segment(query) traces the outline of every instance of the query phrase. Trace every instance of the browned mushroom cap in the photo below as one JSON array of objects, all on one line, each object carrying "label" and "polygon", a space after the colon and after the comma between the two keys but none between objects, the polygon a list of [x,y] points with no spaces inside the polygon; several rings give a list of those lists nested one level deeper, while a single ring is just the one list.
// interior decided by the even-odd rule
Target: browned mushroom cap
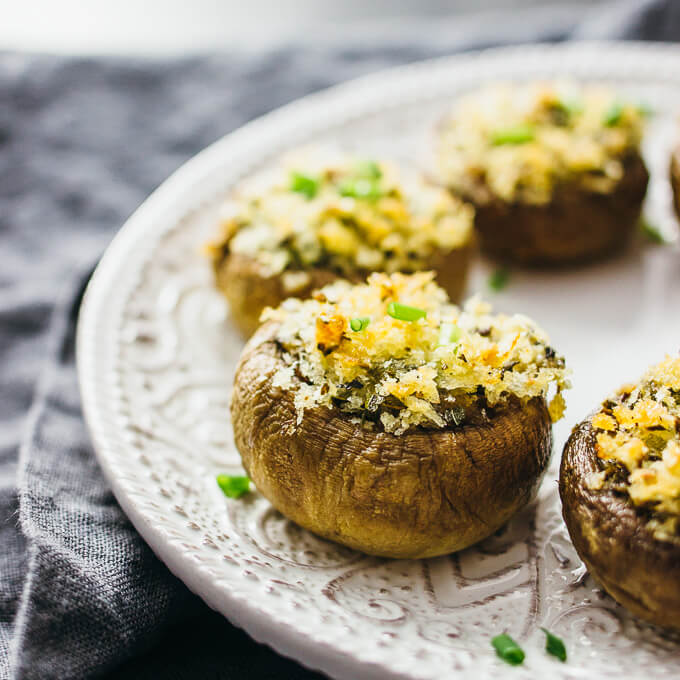
[{"label": "browned mushroom cap", "polygon": [[338,277],[333,272],[319,268],[312,268],[301,273],[306,274],[298,285],[286,286],[286,279],[280,274],[272,276],[265,274],[257,260],[248,256],[236,253],[227,253],[223,259],[215,262],[214,268],[217,285],[228,301],[231,316],[244,336],[249,337],[258,328],[260,315],[266,306],[276,307],[288,297],[308,298],[314,290],[330,283]]},{"label": "browned mushroom cap", "polygon": [[563,516],[576,550],[592,575],[612,597],[636,615],[660,626],[680,629],[680,546],[655,539],[644,516],[625,498],[607,489],[595,490],[589,488],[587,482],[589,475],[598,470],[595,434],[588,417],[575,429],[565,447],[562,459],[559,485],[563,508]]},{"label": "browned mushroom cap", "polygon": [[577,183],[563,183],[557,186],[549,203],[540,205],[518,202],[508,203],[499,198],[486,196],[484,200],[474,196],[463,197],[475,206],[475,227],[479,235],[481,248],[492,257],[525,265],[553,265],[577,263],[614,253],[628,243],[639,218],[649,176],[642,158],[636,153],[625,160],[623,176],[612,192],[606,194],[589,192]]},{"label": "browned mushroom cap", "polygon": [[672,152],[670,164],[670,178],[673,195],[673,201],[676,214],[680,219],[680,146],[677,146]]},{"label": "browned mushroom cap", "polygon": [[417,558],[440,555],[464,548],[494,533],[534,497],[549,460],[552,446],[551,421],[543,398],[497,410],[486,423],[447,430],[413,431],[399,436],[366,428],[339,410],[323,408],[307,409],[299,426],[292,393],[273,386],[273,373],[284,365],[275,341],[277,323],[268,321],[248,342],[237,368],[231,408],[235,439],[246,469],[259,491],[282,513],[300,525],[324,537],[370,554],[402,558]]},{"label": "browned mushroom cap", "polygon": [[[258,328],[260,315],[266,306],[276,307],[288,297],[307,298],[315,290],[339,278],[337,274],[329,270],[315,267],[304,270],[294,270],[273,276],[263,273],[262,268],[254,258],[235,253],[228,253],[214,260],[214,268],[217,285],[229,302],[232,317],[246,338]],[[424,269],[431,269],[437,272],[437,281],[447,292],[451,300],[459,301],[463,294],[472,253],[472,244],[448,252],[435,254]],[[353,282],[363,281],[370,272],[359,270],[345,278]]]}]

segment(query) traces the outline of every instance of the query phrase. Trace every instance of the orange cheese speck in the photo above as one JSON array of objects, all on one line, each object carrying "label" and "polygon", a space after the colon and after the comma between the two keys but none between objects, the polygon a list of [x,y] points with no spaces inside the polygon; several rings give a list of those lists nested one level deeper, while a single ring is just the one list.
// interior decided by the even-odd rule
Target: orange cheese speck
[{"label": "orange cheese speck", "polygon": [[609,431],[614,431],[616,428],[616,421],[610,416],[606,414],[602,413],[597,413],[592,419],[592,423],[593,427],[604,430]]},{"label": "orange cheese speck", "polygon": [[343,333],[347,327],[347,319],[343,316],[339,314],[333,314],[331,315],[323,314],[316,319],[316,338],[317,346],[324,352],[329,351],[339,346]]}]

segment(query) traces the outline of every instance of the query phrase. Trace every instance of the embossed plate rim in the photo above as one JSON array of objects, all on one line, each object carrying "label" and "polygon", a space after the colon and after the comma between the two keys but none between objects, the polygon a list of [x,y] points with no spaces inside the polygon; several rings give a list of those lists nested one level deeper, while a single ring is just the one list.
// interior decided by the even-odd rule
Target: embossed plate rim
[{"label": "embossed plate rim", "polygon": [[[253,152],[258,162],[295,142],[296,134],[303,139],[350,120],[396,106],[399,101],[413,103],[427,100],[452,87],[496,74],[509,76],[528,75],[546,70],[548,62],[554,70],[581,72],[597,58],[623,81],[631,79],[617,63],[636,58],[638,73],[659,71],[658,80],[680,87],[680,46],[648,43],[567,43],[496,48],[406,65],[363,77],[297,100],[248,124],[211,145],[180,168],[153,193],[130,218],[112,241],[89,283],[81,307],[77,337],[77,362],[84,412],[94,442],[96,454],[119,503],[142,536],[169,568],[206,602],[258,640],[267,643],[276,650],[335,677],[398,678],[433,677],[431,673],[414,671],[402,675],[393,664],[375,662],[365,650],[356,651],[354,632],[335,630],[332,642],[323,629],[313,629],[292,609],[282,619],[248,596],[248,588],[241,582],[218,581],[215,572],[201,561],[201,552],[186,552],[171,535],[172,524],[181,520],[153,509],[153,488],[141,494],[130,475],[131,451],[112,406],[125,397],[114,368],[117,354],[116,334],[124,308],[143,266],[165,235],[177,228],[178,224],[226,180],[214,176],[227,157],[236,158],[238,167],[232,182],[250,170],[248,158]],[[263,151],[263,139],[273,142],[277,134],[287,140],[277,150]],[[569,669],[556,667],[553,677],[569,677]],[[292,133],[290,137],[280,133],[283,129]]]}]

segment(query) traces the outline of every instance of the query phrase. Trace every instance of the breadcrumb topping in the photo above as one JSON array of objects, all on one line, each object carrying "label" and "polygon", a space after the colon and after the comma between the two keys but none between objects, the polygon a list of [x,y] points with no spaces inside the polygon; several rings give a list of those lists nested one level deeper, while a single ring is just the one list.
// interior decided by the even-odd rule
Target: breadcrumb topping
[{"label": "breadcrumb topping", "polygon": [[442,178],[449,186],[481,203],[496,196],[503,200],[542,204],[549,202],[557,183],[574,181],[589,192],[610,193],[624,174],[624,159],[639,148],[646,113],[643,108],[620,99],[615,92],[601,86],[580,86],[573,83],[539,83],[521,84],[503,83],[487,87],[460,98],[442,125],[438,142],[438,163]]},{"label": "breadcrumb topping", "polygon": [[522,315],[493,314],[491,306],[477,298],[470,299],[462,309],[450,303],[444,290],[435,283],[431,271],[411,275],[375,273],[363,284],[353,286],[343,280],[324,287],[312,300],[287,299],[279,308],[264,310],[263,319],[278,322],[276,338],[286,365],[275,374],[274,385],[293,390],[300,423],[305,409],[320,406],[335,407],[381,426],[388,432],[401,434],[415,427],[434,428],[455,427],[467,422],[483,422],[490,410],[517,400],[525,402],[533,398],[549,398],[551,418],[558,420],[565,409],[561,391],[570,386],[563,358],[550,347],[548,337],[533,321]]},{"label": "breadcrumb topping", "polygon": [[344,275],[358,271],[415,271],[428,267],[429,259],[435,252],[448,253],[469,243],[472,237],[474,209],[455,198],[446,190],[428,182],[418,175],[387,161],[375,161],[349,155],[318,153],[295,156],[263,178],[247,187],[224,205],[220,237],[207,248],[214,260],[221,261],[229,251],[257,259],[266,274],[272,276],[287,270],[304,270],[314,266],[321,266]]},{"label": "breadcrumb topping", "polygon": [[649,369],[638,385],[626,385],[618,390],[590,420],[596,432],[596,449],[603,468],[588,482],[592,489],[609,488],[627,495],[634,505],[650,512],[650,523],[656,537],[662,540],[680,540],[678,520],[680,516],[680,358],[667,357],[664,361]]}]

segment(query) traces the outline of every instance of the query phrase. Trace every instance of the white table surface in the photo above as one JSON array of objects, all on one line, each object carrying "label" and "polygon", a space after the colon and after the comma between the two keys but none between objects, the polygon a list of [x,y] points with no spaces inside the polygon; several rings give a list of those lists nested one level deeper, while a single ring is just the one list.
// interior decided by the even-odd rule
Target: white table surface
[{"label": "white table surface", "polygon": [[[313,39],[314,35],[339,33],[357,36],[367,41],[377,36],[398,40],[406,29],[412,29],[414,20],[431,21],[440,28],[442,39],[451,30],[464,30],[465,15],[482,10],[491,11],[509,7],[548,6],[559,4],[556,0],[246,0],[119,0],[112,2],[99,0],[0,0],[0,48],[71,54],[163,55],[220,50],[232,47],[257,49],[281,42]],[[599,0],[571,0],[590,10]],[[441,26],[439,18],[449,23],[445,31]],[[541,13],[539,8],[535,17],[539,22]]]}]

